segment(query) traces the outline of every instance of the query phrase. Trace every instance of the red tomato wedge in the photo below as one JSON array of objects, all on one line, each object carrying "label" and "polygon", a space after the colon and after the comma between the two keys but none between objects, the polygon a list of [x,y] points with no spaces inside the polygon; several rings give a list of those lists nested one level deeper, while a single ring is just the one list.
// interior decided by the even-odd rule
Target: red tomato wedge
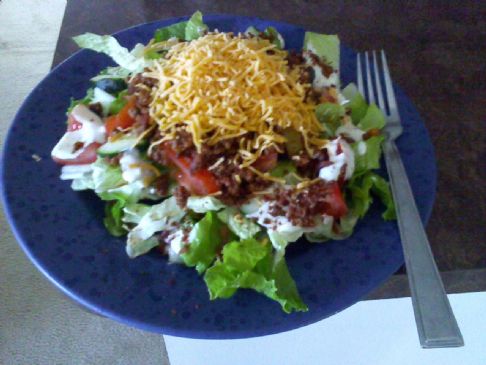
[{"label": "red tomato wedge", "polygon": [[203,169],[191,172],[190,168],[191,164],[191,158],[184,156],[177,156],[176,152],[167,144],[164,144],[164,150],[167,158],[178,170],[175,176],[179,184],[183,186],[193,194],[203,196],[219,191],[219,187],[215,177],[210,171]]},{"label": "red tomato wedge", "polygon": [[338,218],[343,216],[347,214],[348,210],[347,206],[344,199],[340,188],[338,182],[330,182],[328,185],[328,192],[325,199],[327,204],[326,208],[324,213],[328,215]]},{"label": "red tomato wedge", "polygon": [[52,157],[55,162],[62,165],[78,165],[89,164],[95,162],[97,158],[97,150],[101,144],[96,142],[93,142],[84,148],[83,152],[75,158],[67,160],[57,158],[53,156]]},{"label": "red tomato wedge", "polygon": [[131,126],[135,123],[135,119],[130,116],[129,111],[135,104],[135,98],[130,98],[127,103],[118,114],[108,117],[105,122],[105,127],[108,136],[114,131],[118,129],[123,129],[127,128]]}]

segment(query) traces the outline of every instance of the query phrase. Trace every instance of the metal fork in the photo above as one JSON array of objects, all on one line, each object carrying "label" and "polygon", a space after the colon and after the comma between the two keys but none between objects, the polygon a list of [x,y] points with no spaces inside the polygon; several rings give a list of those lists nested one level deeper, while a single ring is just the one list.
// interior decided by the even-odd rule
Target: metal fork
[{"label": "metal fork", "polygon": [[[387,123],[384,129],[385,139],[383,149],[391,187],[396,207],[399,228],[411,293],[413,307],[421,346],[425,348],[458,347],[465,344],[453,313],[431,251],[429,243],[416,206],[413,195],[395,140],[401,135],[403,130],[385,54],[382,49],[381,54],[381,70],[375,50],[372,54],[372,62],[367,51],[364,55],[367,86],[367,99],[371,103],[378,101],[378,105],[385,115]],[[358,88],[361,94],[365,95],[361,62],[362,56],[357,54],[357,70]],[[385,94],[382,90],[381,74],[384,81]],[[371,63],[373,67],[373,74],[370,68]],[[386,107],[385,102],[388,106],[388,112]]]}]

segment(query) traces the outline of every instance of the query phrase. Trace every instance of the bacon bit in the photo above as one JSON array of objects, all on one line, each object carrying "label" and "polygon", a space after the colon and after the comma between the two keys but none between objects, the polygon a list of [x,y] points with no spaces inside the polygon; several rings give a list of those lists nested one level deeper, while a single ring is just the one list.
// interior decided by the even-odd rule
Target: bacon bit
[{"label": "bacon bit", "polygon": [[366,140],[371,138],[377,136],[381,135],[381,131],[380,130],[375,128],[376,129],[371,129],[366,132],[363,136],[363,140]]}]

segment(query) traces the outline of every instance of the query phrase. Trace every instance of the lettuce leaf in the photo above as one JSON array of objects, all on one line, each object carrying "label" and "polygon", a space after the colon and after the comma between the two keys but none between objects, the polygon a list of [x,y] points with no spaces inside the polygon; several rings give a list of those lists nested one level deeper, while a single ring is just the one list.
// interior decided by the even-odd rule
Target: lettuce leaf
[{"label": "lettuce leaf", "polygon": [[127,96],[128,90],[124,90],[119,93],[118,94],[115,100],[110,104],[109,109],[109,114],[112,115],[118,114],[123,108],[126,104],[127,103],[127,99],[125,98],[126,94]]},{"label": "lettuce leaf", "polygon": [[130,75],[130,71],[126,69],[119,66],[110,66],[103,70],[96,76],[92,78],[91,79],[92,82],[96,82],[105,79],[124,79]]},{"label": "lettuce leaf", "polygon": [[333,67],[334,70],[339,70],[340,66],[340,43],[339,39],[337,35],[328,35],[311,32],[307,32],[305,33],[303,49],[307,50],[312,52],[318,56],[326,63]]},{"label": "lettuce leaf", "polygon": [[90,104],[93,98],[94,94],[94,90],[93,88],[89,88],[84,98],[79,99],[75,99],[71,97],[70,102],[70,104],[67,109],[66,114],[70,114],[74,107],[80,104],[86,105]]},{"label": "lettuce leaf", "polygon": [[189,237],[190,244],[187,252],[181,256],[185,264],[190,267],[195,267],[199,274],[203,273],[213,262],[215,260],[218,250],[222,244],[221,229],[223,225],[219,220],[214,212],[208,212],[203,219],[198,222],[191,231]]},{"label": "lettuce leaf", "polygon": [[136,45],[133,50],[129,52],[127,48],[121,46],[114,37],[107,35],[99,35],[91,33],[86,33],[81,35],[73,37],[73,39],[80,48],[88,49],[105,54],[112,58],[119,66],[131,72],[140,72],[147,66],[147,62],[143,56],[143,52],[144,46],[140,44]]},{"label": "lettuce leaf", "polygon": [[396,219],[395,208],[388,182],[380,176],[370,171],[367,172],[367,173],[352,179],[346,187],[346,195],[349,207],[353,214],[361,218],[364,217],[373,201],[372,193],[379,198],[385,207],[386,208],[382,216],[386,220]]},{"label": "lettuce leaf", "polygon": [[201,11],[196,11],[191,17],[188,21],[181,22],[156,30],[154,37],[155,42],[160,42],[168,40],[174,37],[180,40],[184,41],[188,41],[196,39],[200,37],[208,28],[203,22],[202,15]]},{"label": "lettuce leaf", "polygon": [[105,159],[99,156],[96,161],[92,164],[93,168],[92,176],[94,187],[95,192],[98,194],[105,192],[111,189],[117,188],[127,183],[122,176],[122,172],[120,167],[111,165],[105,161]]},{"label": "lettuce leaf", "polygon": [[368,107],[364,116],[359,122],[357,126],[362,130],[367,131],[371,129],[381,129],[385,126],[386,122],[385,118],[381,110],[374,104],[370,104]]},{"label": "lettuce leaf", "polygon": [[307,240],[311,242],[324,242],[330,239],[335,240],[342,240],[348,238],[353,232],[355,226],[357,222],[358,218],[353,212],[351,212],[339,219],[339,222],[334,221],[334,219],[326,219],[312,231],[305,234]]},{"label": "lettuce leaf", "polygon": [[355,84],[354,83],[350,83],[342,90],[342,94],[346,100],[349,100],[345,105],[346,107],[351,109],[351,119],[356,126],[364,117],[366,113],[368,108],[368,104],[366,102],[364,98],[359,92]]},{"label": "lettuce leaf", "polygon": [[362,174],[369,170],[374,169],[378,169],[380,166],[380,160],[382,151],[381,146],[384,139],[384,135],[378,135],[380,136],[375,136],[363,141],[352,143],[351,146],[354,152],[355,164],[354,176]]},{"label": "lettuce leaf", "polygon": [[140,222],[144,215],[148,213],[150,209],[150,206],[145,204],[137,203],[129,203],[123,208],[123,212],[124,214],[121,220],[125,223],[132,223],[136,224],[140,223]]},{"label": "lettuce leaf", "polygon": [[133,258],[147,252],[158,243],[156,243],[157,239],[153,240],[153,236],[156,232],[160,232],[172,228],[173,225],[179,223],[185,215],[185,211],[179,207],[174,197],[170,197],[161,203],[151,206],[149,210],[142,217],[136,227],[131,230],[128,234],[126,250],[129,257]]},{"label": "lettuce leaf", "polygon": [[189,209],[197,213],[205,213],[209,211],[217,211],[222,209],[226,207],[223,203],[214,197],[211,196],[201,197],[192,196],[188,198],[186,206]]},{"label": "lettuce leaf", "polygon": [[283,38],[279,32],[273,27],[268,27],[262,32],[255,27],[254,26],[250,26],[244,33],[267,39],[278,48],[283,50],[285,46],[285,42]]},{"label": "lettuce leaf", "polygon": [[218,218],[227,225],[229,229],[241,239],[247,239],[255,236],[259,232],[261,231],[261,227],[255,223],[251,220],[244,217],[238,209],[231,207],[229,207],[217,213]]},{"label": "lettuce leaf", "polygon": [[325,129],[329,136],[335,136],[336,130],[342,124],[341,122],[342,118],[345,114],[345,109],[342,105],[333,103],[325,103],[317,105],[315,113],[318,119]]},{"label": "lettuce leaf", "polygon": [[125,202],[121,200],[115,201],[110,201],[105,204],[105,217],[103,221],[104,224],[109,233],[117,237],[124,235],[126,231],[123,227],[123,220],[122,222],[123,214],[123,207]]},{"label": "lettuce leaf", "polygon": [[287,313],[294,311],[307,311],[307,307],[299,296],[296,286],[289,272],[284,257],[276,260],[272,252],[271,245],[265,242],[260,242],[254,239],[241,240],[229,243],[223,248],[223,259],[218,261],[206,271],[204,278],[209,290],[211,300],[218,298],[229,298],[240,288],[253,289],[280,303],[283,310]]}]

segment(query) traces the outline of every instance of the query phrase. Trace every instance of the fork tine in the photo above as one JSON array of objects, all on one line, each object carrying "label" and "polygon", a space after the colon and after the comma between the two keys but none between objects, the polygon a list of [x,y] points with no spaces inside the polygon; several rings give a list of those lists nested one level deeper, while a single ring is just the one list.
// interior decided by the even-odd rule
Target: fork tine
[{"label": "fork tine", "polygon": [[389,110],[391,115],[395,115],[398,116],[398,112],[397,107],[395,95],[392,84],[389,70],[384,50],[381,50],[381,55],[383,68],[383,72],[385,84],[386,93],[387,97]]},{"label": "fork tine", "polygon": [[376,51],[373,51],[373,67],[375,78],[375,89],[378,96],[378,105],[381,110],[386,114],[385,104],[384,102],[381,83],[378,69],[379,67],[377,62]]},{"label": "fork tine", "polygon": [[369,57],[368,52],[365,52],[365,59],[366,71],[367,83],[368,99],[369,103],[375,103],[375,99],[371,77],[369,61]]},{"label": "fork tine", "polygon": [[357,53],[357,77],[358,89],[360,93],[364,96],[363,77],[362,73],[361,60],[360,53]]}]

